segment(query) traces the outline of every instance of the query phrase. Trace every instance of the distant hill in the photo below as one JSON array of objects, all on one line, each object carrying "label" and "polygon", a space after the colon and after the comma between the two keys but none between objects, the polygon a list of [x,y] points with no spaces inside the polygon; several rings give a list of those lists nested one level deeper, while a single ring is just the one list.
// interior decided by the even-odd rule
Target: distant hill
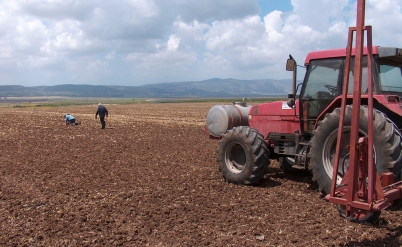
[{"label": "distant hill", "polygon": [[85,85],[67,84],[51,86],[37,86],[29,87],[10,85],[0,86],[0,97],[24,97],[47,96],[82,97],[137,97],[153,97],[157,98],[178,97],[233,97],[231,96],[250,97],[276,95],[286,95],[291,92],[292,85],[291,80],[275,80],[271,79],[253,80],[221,79],[216,78],[202,81],[175,82],[151,84],[140,86],[115,86],[93,85]]}]

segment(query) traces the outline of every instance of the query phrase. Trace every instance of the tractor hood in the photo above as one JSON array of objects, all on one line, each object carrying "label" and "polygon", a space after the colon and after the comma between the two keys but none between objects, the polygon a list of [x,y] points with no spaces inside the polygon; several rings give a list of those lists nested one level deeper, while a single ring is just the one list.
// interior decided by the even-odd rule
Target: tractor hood
[{"label": "tractor hood", "polygon": [[260,104],[251,108],[249,118],[249,126],[258,130],[262,134],[267,137],[269,133],[275,132],[276,133],[287,133],[292,134],[296,131],[300,131],[299,117],[295,114],[299,108],[299,101],[297,100],[294,107],[289,107],[286,101],[279,101]]}]

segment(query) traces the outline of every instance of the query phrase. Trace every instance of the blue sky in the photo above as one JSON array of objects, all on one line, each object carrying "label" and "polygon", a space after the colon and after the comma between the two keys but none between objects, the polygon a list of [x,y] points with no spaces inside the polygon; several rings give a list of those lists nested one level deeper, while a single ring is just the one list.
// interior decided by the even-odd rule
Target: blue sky
[{"label": "blue sky", "polygon": [[285,12],[291,11],[293,8],[290,0],[258,0],[258,4],[260,8],[260,10],[259,15],[263,17],[269,13],[273,11],[278,10]]},{"label": "blue sky", "polygon": [[[289,53],[301,64],[309,51],[345,47],[348,27],[355,25],[356,7],[356,0],[202,0],[121,0],[117,1],[79,0],[0,0],[0,85],[22,85],[27,86],[73,84],[112,85],[130,85],[134,86],[164,82],[196,81],[214,78],[258,79],[291,79],[291,73],[285,71],[284,66]],[[394,23],[402,23],[402,0],[366,0],[366,24],[373,26],[374,44],[385,46],[402,46],[402,26]],[[304,72],[299,70],[299,80]]]}]

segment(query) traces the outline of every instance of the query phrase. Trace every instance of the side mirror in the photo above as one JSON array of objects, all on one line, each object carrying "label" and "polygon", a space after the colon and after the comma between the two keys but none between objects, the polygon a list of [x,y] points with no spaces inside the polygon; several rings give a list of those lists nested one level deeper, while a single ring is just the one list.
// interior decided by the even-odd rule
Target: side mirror
[{"label": "side mirror", "polygon": [[291,108],[293,108],[295,105],[295,101],[292,99],[291,99],[287,101],[287,105]]},{"label": "side mirror", "polygon": [[288,98],[293,99],[295,97],[294,94],[288,94]]},{"label": "side mirror", "polygon": [[294,71],[295,69],[295,67],[296,63],[294,59],[290,58],[291,59],[287,59],[286,68],[287,71]]},{"label": "side mirror", "polygon": [[[291,55],[289,55],[289,59],[287,59],[286,68],[287,71],[293,71],[292,88],[292,94],[295,95],[296,95],[296,80],[297,70],[297,66],[296,62]],[[294,102],[293,103],[294,105]]]}]

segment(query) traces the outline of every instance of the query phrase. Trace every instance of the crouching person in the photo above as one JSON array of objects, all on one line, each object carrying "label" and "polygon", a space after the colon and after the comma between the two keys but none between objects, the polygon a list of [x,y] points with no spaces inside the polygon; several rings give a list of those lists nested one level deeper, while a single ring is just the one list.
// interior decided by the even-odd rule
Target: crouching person
[{"label": "crouching person", "polygon": [[70,114],[67,114],[63,117],[65,117],[65,121],[66,125],[78,125],[81,123],[77,121],[76,122],[76,118],[74,116]]}]

